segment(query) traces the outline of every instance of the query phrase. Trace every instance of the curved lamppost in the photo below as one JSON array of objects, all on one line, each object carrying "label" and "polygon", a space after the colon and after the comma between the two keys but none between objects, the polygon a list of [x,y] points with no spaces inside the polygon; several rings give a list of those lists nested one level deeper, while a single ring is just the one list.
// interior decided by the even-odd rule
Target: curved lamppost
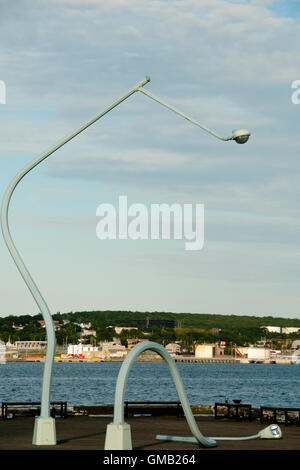
[{"label": "curved lamppost", "polygon": [[178,371],[175,362],[165,348],[161,345],[155,342],[147,341],[137,345],[129,352],[120,369],[117,380],[115,392],[114,413],[114,418],[112,423],[107,426],[105,445],[105,450],[132,450],[131,430],[129,424],[125,423],[124,418],[124,395],[129,373],[136,359],[139,355],[147,350],[153,350],[162,357],[168,366],[176,388],[178,396],[181,402],[184,413],[186,419],[193,437],[185,437],[157,435],[155,439],[169,441],[176,441],[197,444],[203,447],[213,447],[217,445],[216,440],[225,440],[242,441],[256,439],[276,439],[281,438],[282,434],[278,425],[272,425],[260,431],[255,435],[240,437],[205,437],[200,431],[193,415]]},{"label": "curved lamppost", "polygon": [[233,140],[240,144],[246,143],[251,133],[246,129],[234,130],[231,135],[225,138],[220,136],[213,131],[194,120],[143,89],[143,88],[150,80],[149,76],[144,79],[102,111],[94,116],[84,124],[62,139],[31,162],[13,178],[4,195],[1,210],[1,224],[3,236],[8,249],[21,275],[41,312],[45,322],[47,341],[47,349],[44,368],[41,401],[41,412],[39,417],[35,421],[33,440],[33,444],[38,445],[55,445],[56,441],[55,420],[50,417],[50,393],[52,374],[52,369],[56,345],[55,331],[51,314],[46,302],[34,281],[25,264],[14,243],[10,233],[8,221],[8,211],[11,198],[16,187],[23,177],[44,160],[68,142],[86,129],[118,105],[136,92],[140,92],[156,101],[199,127],[210,134],[219,139],[225,141]]},{"label": "curved lamppost", "polygon": [[107,429],[105,445],[105,450],[132,450],[130,426],[124,422],[124,400],[125,390],[129,373],[137,357],[143,352],[147,350],[153,350],[162,357],[166,363],[170,371],[185,415],[192,434],[196,437],[197,441],[206,447],[215,447],[216,441],[204,437],[200,431],[197,425],[186,396],[182,382],[175,363],[171,356],[163,346],[154,342],[147,341],[137,345],[130,351],[122,364],[118,377],[115,391],[114,414],[113,423],[108,425]]}]

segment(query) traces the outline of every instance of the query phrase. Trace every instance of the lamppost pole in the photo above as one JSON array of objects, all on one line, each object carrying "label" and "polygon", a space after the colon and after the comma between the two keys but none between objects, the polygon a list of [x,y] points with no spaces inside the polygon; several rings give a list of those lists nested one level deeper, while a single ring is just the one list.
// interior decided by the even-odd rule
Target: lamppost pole
[{"label": "lamppost pole", "polygon": [[203,130],[223,141],[232,140],[232,135],[229,137],[225,138],[220,136],[210,129],[196,121],[182,112],[178,110],[164,101],[154,95],[147,90],[141,89],[140,92],[149,97],[153,100],[157,102],[175,113],[179,115],[185,119],[201,128]]},{"label": "lamppost pole", "polygon": [[242,144],[246,142],[251,134],[247,129],[241,129],[233,131],[231,135],[227,137],[223,137],[219,135],[207,127],[201,124],[184,113],[175,108],[151,93],[147,90],[141,88],[137,91],[139,91],[170,110],[179,115],[185,119],[199,127],[203,130],[212,135],[218,139],[224,141],[234,140],[238,143]]},{"label": "lamppost pole", "polygon": [[2,203],[1,214],[1,226],[4,239],[8,249],[20,273],[42,314],[45,323],[47,344],[47,348],[44,367],[41,402],[41,411],[40,416],[36,418],[33,439],[33,444],[40,445],[56,445],[55,419],[50,418],[50,394],[52,374],[52,370],[56,346],[56,342],[54,326],[51,314],[48,306],[27,268],[12,239],[9,228],[8,217],[9,204],[14,191],[16,187],[23,177],[44,160],[64,145],[118,105],[151,80],[147,77],[127,92],[102,111],[94,116],[84,124],[62,139],[27,165],[13,178],[4,195]]}]

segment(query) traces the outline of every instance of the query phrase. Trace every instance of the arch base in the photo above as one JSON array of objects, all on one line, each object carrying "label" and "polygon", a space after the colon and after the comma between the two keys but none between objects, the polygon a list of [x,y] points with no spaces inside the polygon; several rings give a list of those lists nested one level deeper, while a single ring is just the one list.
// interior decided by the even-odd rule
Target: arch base
[{"label": "arch base", "polygon": [[56,432],[55,419],[50,417],[49,418],[35,417],[34,430],[32,444],[35,445],[57,445],[56,436]]},{"label": "arch base", "polygon": [[122,424],[116,424],[110,423],[112,424],[107,425],[105,443],[104,450],[132,450],[131,429],[130,425],[126,423]]}]

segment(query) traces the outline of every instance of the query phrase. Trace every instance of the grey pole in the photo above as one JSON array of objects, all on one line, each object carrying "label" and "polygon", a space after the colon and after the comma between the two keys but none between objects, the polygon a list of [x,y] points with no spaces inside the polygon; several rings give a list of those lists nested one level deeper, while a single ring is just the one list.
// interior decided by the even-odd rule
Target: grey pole
[{"label": "grey pole", "polygon": [[3,236],[8,249],[22,277],[33,297],[41,312],[45,322],[47,341],[47,348],[44,369],[42,391],[40,420],[35,423],[36,426],[33,439],[35,445],[56,445],[55,425],[50,416],[50,393],[52,374],[52,369],[56,345],[55,331],[51,314],[47,304],[27,268],[12,239],[9,228],[8,217],[9,204],[14,191],[16,187],[26,174],[48,157],[107,113],[137,91],[149,82],[151,78],[147,77],[127,92],[102,111],[94,116],[84,124],[62,139],[27,165],[13,178],[4,195],[2,203],[1,214],[1,224]]},{"label": "grey pole", "polygon": [[251,135],[250,131],[246,129],[241,129],[233,131],[231,135],[227,137],[223,137],[219,135],[215,132],[210,129],[177,109],[167,103],[151,93],[147,90],[140,88],[139,91],[170,110],[175,113],[179,115],[188,121],[194,124],[199,127],[206,132],[210,134],[220,140],[224,141],[228,141],[233,140],[240,144],[246,143]]}]

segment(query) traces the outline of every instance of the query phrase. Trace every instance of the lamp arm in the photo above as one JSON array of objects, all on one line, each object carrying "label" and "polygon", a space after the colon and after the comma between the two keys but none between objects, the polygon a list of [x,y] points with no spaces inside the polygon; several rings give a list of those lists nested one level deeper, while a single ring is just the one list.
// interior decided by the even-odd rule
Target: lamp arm
[{"label": "lamp arm", "polygon": [[43,381],[41,405],[41,418],[48,418],[50,410],[50,396],[51,378],[53,362],[56,346],[56,342],[54,326],[51,314],[48,306],[28,270],[14,243],[9,230],[8,215],[9,206],[11,198],[16,187],[26,174],[48,157],[103,116],[150,81],[149,76],[144,79],[102,111],[94,116],[84,124],[62,139],[53,146],[41,154],[24,167],[13,179],[5,192],[2,203],[1,212],[1,226],[4,240],[11,255],[24,281],[32,295],[42,314],[45,324],[47,340],[47,347],[44,370]]},{"label": "lamp arm", "polygon": [[228,137],[225,138],[220,136],[210,129],[196,121],[190,117],[175,108],[154,95],[147,90],[140,88],[138,91],[149,97],[177,114],[201,128],[203,130],[217,138],[223,141],[228,141],[233,139],[232,135]]}]

